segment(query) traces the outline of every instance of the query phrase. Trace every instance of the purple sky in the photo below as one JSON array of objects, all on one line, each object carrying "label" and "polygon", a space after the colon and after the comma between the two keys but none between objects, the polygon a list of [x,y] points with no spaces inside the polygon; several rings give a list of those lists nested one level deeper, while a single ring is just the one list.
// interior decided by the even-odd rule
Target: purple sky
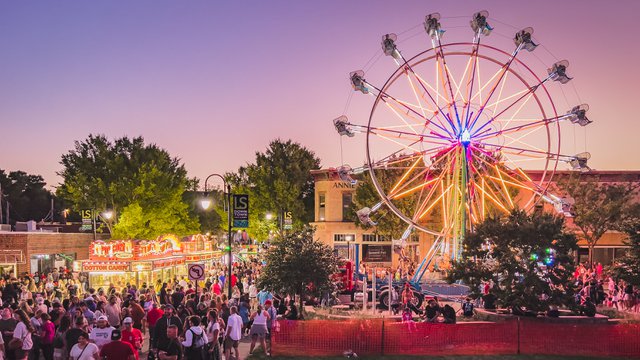
[{"label": "purple sky", "polygon": [[[342,114],[350,89],[347,73],[363,67],[379,48],[381,34],[416,29],[427,13],[439,11],[443,17],[469,16],[477,10],[488,9],[490,17],[519,28],[533,26],[536,38],[557,57],[571,60],[572,90],[576,88],[582,101],[590,104],[590,117],[595,120],[586,133],[586,149],[593,154],[591,165],[597,169],[637,169],[640,162],[632,153],[640,128],[637,112],[640,54],[637,41],[640,1],[459,1],[455,2],[399,1],[247,1],[234,2],[154,1],[108,1],[2,2],[0,12],[0,168],[42,174],[50,185],[57,184],[60,156],[72,148],[74,140],[83,139],[90,133],[103,133],[110,137],[141,135],[184,160],[190,176],[204,177],[210,173],[231,171],[254,158],[254,152],[264,150],[269,141],[277,137],[298,141],[317,153],[324,167],[340,165],[340,141],[330,121]],[[361,141],[344,142],[344,160],[355,166],[362,164],[365,152]],[[581,131],[562,135],[573,146],[584,147],[585,134]],[[354,99],[352,113],[365,114],[367,103]],[[496,32],[512,33],[507,26],[495,22]],[[446,35],[452,40],[461,40],[453,28]],[[425,34],[420,39],[425,50],[429,44]],[[443,27],[456,20],[443,19]],[[406,52],[417,54],[416,46]]]}]

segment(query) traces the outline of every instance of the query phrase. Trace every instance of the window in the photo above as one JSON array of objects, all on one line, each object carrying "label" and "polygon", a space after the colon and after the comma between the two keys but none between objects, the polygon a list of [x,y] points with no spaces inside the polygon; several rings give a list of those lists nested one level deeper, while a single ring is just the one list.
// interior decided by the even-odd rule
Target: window
[{"label": "window", "polygon": [[318,220],[321,221],[325,221],[326,198],[326,193],[322,192],[317,196],[319,197],[318,202],[319,206],[318,211]]},{"label": "window", "polygon": [[377,241],[377,238],[376,234],[363,234],[362,237],[362,241],[365,242],[373,242]]},{"label": "window", "polygon": [[352,209],[352,201],[353,193],[351,192],[343,192],[342,195],[342,221],[354,221],[355,219],[354,213]]},{"label": "window", "polygon": [[390,242],[392,241],[392,237],[389,235],[378,235],[378,242]]},{"label": "window", "polygon": [[334,242],[352,242],[356,240],[355,234],[334,234]]}]

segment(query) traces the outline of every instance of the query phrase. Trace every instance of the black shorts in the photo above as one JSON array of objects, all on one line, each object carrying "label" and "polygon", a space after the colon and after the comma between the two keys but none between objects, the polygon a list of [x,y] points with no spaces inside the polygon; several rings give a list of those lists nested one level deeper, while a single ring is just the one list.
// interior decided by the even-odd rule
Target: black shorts
[{"label": "black shorts", "polygon": [[237,340],[233,340],[229,337],[226,337],[224,343],[224,350],[230,350],[232,347],[237,349],[239,345],[239,341]]}]

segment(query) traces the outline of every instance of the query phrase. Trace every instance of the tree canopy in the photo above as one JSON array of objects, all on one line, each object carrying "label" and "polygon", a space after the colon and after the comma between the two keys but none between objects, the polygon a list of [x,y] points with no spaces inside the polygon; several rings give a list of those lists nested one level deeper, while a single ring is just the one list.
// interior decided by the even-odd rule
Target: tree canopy
[{"label": "tree canopy", "polygon": [[258,280],[258,287],[267,289],[279,294],[299,295],[303,297],[307,292],[308,287],[312,286],[317,291],[332,291],[334,286],[331,277],[338,272],[339,260],[331,247],[313,238],[314,230],[305,226],[302,230],[283,234],[274,240],[268,250],[265,258],[266,264]]},{"label": "tree canopy", "polygon": [[[23,221],[34,220],[39,221],[46,217],[50,209],[50,202],[53,194],[45,188],[46,183],[41,175],[32,175],[22,171],[12,171],[7,174],[5,171],[0,169],[0,187],[3,195],[0,199],[2,203],[3,215],[2,214],[3,221],[13,224],[17,221]],[[10,219],[6,219],[7,202],[10,207]]]},{"label": "tree canopy", "polygon": [[620,259],[612,266],[612,270],[614,278],[623,280],[636,286],[640,286],[640,205],[636,204],[632,212],[634,216],[621,226],[627,237],[626,244],[630,247],[626,255]]},{"label": "tree canopy", "polygon": [[571,207],[571,212],[573,216],[573,222],[580,231],[580,235],[585,239],[589,247],[589,261],[592,261],[594,247],[601,237],[608,231],[619,229],[631,215],[635,197],[639,184],[633,182],[621,183],[612,183],[602,182],[598,176],[586,174],[567,177],[558,181],[558,186],[573,199],[574,203]]},{"label": "tree canopy", "polygon": [[172,158],[167,151],[152,144],[145,144],[142,137],[131,138],[125,137],[116,139],[112,142],[102,135],[90,135],[85,141],[76,141],[74,149],[63,155],[61,162],[63,169],[58,174],[64,179],[57,191],[59,196],[69,201],[76,211],[84,208],[95,209],[99,212],[109,209],[115,212],[116,216],[112,223],[107,223],[114,236],[128,239],[133,238],[149,239],[168,232],[184,235],[199,231],[198,219],[189,214],[189,207],[181,198],[189,184],[184,167],[177,158]]},{"label": "tree canopy", "polygon": [[474,232],[467,234],[463,242],[463,251],[461,260],[454,262],[452,269],[448,275],[450,281],[461,281],[470,287],[472,296],[476,298],[480,296],[484,283],[494,284],[489,291],[496,297],[498,303],[504,307],[522,307],[534,311],[544,311],[551,304],[573,307],[575,290],[572,284],[572,277],[574,269],[572,252],[577,249],[577,242],[574,235],[564,230],[564,218],[545,213],[536,212],[530,215],[521,210],[514,210],[506,217],[492,216],[477,225]]},{"label": "tree canopy", "polygon": [[[313,220],[314,196],[314,182],[310,170],[320,169],[320,161],[313,152],[301,145],[290,140],[284,141],[277,139],[270,143],[265,153],[257,152],[255,162],[242,167],[235,173],[227,174],[226,178],[231,184],[233,192],[249,194],[250,208],[250,235],[264,239],[269,231],[277,228],[284,211],[292,213],[294,227],[299,229],[305,224]],[[274,216],[273,220],[265,219],[266,213],[270,213]]]}]

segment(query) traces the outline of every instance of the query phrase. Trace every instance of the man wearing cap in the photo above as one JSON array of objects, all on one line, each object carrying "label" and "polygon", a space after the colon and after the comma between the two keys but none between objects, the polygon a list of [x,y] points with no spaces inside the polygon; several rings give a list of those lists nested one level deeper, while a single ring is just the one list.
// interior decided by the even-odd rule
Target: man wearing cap
[{"label": "man wearing cap", "polygon": [[123,329],[121,333],[123,343],[124,342],[130,343],[136,351],[135,352],[136,360],[140,359],[139,358],[139,353],[142,349],[143,343],[143,339],[141,331],[133,327],[133,319],[130,317],[128,317],[123,320]]},{"label": "man wearing cap", "polygon": [[100,350],[105,344],[111,342],[111,335],[114,329],[108,323],[108,318],[104,315],[97,318],[97,327],[93,328],[93,329],[89,335],[89,340],[96,344]]},{"label": "man wearing cap", "polygon": [[166,348],[168,345],[169,340],[167,336],[167,330],[170,325],[176,325],[178,328],[178,333],[181,334],[183,333],[183,326],[182,322],[179,317],[174,315],[174,308],[171,304],[167,304],[163,306],[164,313],[162,317],[157,321],[154,329],[155,335],[154,341],[151,348],[166,351]]},{"label": "man wearing cap", "polygon": [[104,345],[100,351],[100,358],[106,360],[136,360],[135,349],[129,343],[121,341],[121,331],[115,328],[112,332],[111,339],[112,341]]}]

